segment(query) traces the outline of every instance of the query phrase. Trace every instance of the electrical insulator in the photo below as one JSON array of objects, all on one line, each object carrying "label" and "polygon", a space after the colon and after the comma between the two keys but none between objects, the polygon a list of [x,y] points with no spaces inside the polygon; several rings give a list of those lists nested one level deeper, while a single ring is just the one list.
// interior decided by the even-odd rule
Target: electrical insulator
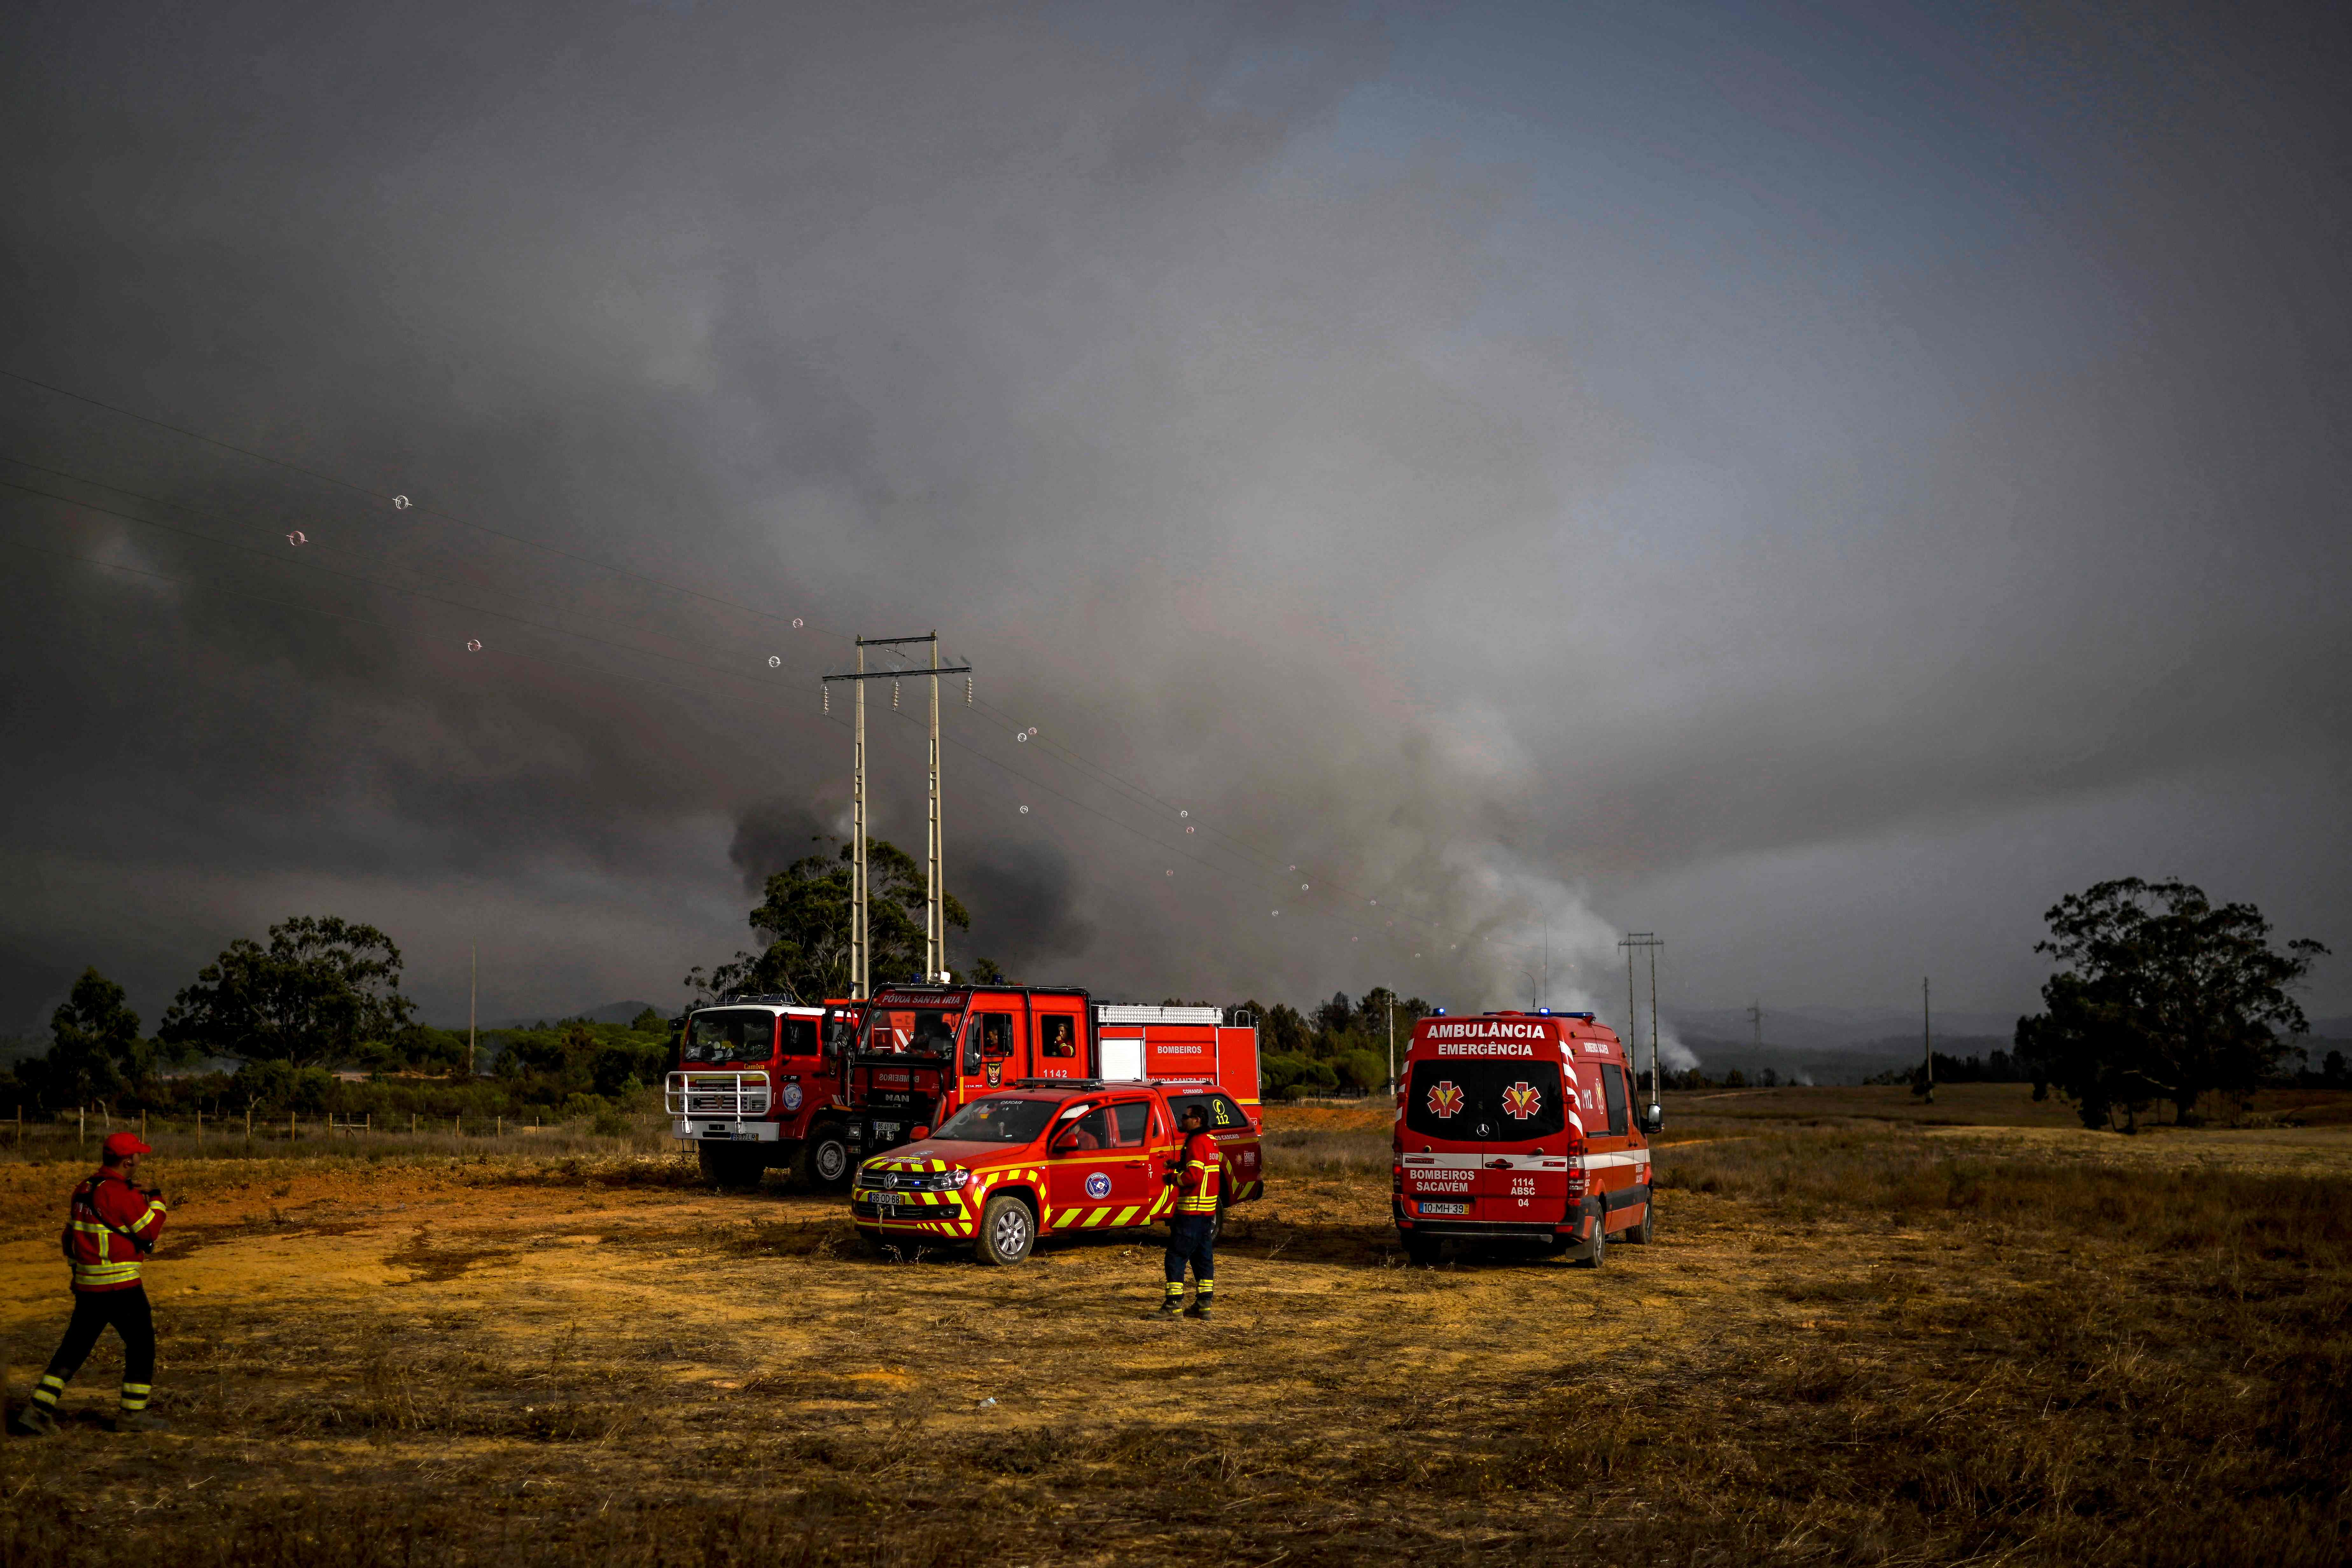
[{"label": "electrical insulator", "polygon": [[898,710],[900,704],[900,682],[894,679],[892,689],[892,708],[894,711]]},{"label": "electrical insulator", "polygon": [[822,687],[823,698],[823,711],[828,715],[830,711],[830,685]]},{"label": "electrical insulator", "polygon": [[973,705],[973,678],[968,675],[966,685],[966,702],[968,708]]}]

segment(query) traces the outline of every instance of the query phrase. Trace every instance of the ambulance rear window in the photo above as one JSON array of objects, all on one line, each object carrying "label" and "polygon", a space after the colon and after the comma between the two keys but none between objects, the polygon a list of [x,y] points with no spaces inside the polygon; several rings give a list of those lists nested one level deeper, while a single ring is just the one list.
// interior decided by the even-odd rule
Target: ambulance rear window
[{"label": "ambulance rear window", "polygon": [[1524,1060],[1423,1062],[1413,1064],[1407,1091],[1405,1126],[1422,1136],[1461,1142],[1520,1142],[1559,1134],[1565,1125],[1559,1066],[1557,1062]]}]

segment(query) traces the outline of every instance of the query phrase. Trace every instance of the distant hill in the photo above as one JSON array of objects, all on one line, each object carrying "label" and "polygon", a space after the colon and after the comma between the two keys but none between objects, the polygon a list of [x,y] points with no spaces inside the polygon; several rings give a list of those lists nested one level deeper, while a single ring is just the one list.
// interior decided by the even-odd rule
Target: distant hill
[{"label": "distant hill", "polygon": [[[1760,1051],[1750,1035],[1726,1037],[1693,1032],[1679,1035],[1684,1044],[1698,1058],[1702,1070],[1715,1078],[1735,1068],[1752,1079],[1769,1067],[1785,1079],[1820,1084],[1854,1084],[1893,1068],[1918,1061],[1922,1047],[1918,1034],[1884,1036],[1840,1044],[1811,1043],[1777,1037],[1772,1014],[1766,1014],[1766,1038]],[[2013,1032],[2007,1028],[1997,1034],[1949,1034],[1938,1026],[1934,1044],[1939,1055],[1963,1058],[2011,1049]]]},{"label": "distant hill", "polygon": [[[1920,1037],[1921,1016],[1916,1008],[1846,1008],[1821,1006],[1767,1007],[1762,1011],[1765,1039],[1786,1047],[1874,1054],[1888,1048],[1889,1041],[1908,1041],[1903,1048],[1916,1048]],[[1675,1010],[1666,1022],[1687,1041],[1699,1037],[1732,1043],[1752,1040],[1751,1026],[1746,1008]],[[2000,1037],[2005,1040],[2013,1034],[2017,1014],[1945,1011],[1937,1009],[1933,1022],[1939,1049],[1947,1039]]]}]

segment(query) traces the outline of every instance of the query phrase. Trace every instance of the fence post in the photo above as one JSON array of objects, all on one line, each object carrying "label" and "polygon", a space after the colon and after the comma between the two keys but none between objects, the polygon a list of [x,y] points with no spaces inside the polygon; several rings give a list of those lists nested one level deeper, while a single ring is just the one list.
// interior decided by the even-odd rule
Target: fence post
[{"label": "fence post", "polygon": [[201,1149],[203,1142],[203,1113],[200,1105],[195,1111],[195,1130],[197,1145]]},{"label": "fence post", "polygon": [[252,1137],[252,1107],[249,1101],[245,1119],[246,1122],[245,1133],[246,1141],[250,1143]]},{"label": "fence post", "polygon": [[298,1138],[298,1113],[289,1111],[289,1145]]},{"label": "fence post", "polygon": [[87,1107],[78,1107],[78,1147],[86,1143],[86,1121]]}]

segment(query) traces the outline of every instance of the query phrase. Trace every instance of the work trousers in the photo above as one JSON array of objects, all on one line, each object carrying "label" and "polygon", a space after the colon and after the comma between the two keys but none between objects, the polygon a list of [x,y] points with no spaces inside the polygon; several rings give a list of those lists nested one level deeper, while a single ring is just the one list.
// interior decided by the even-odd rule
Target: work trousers
[{"label": "work trousers", "polygon": [[148,1386],[152,1384],[155,1360],[155,1340],[151,1307],[142,1285],[123,1289],[76,1292],[73,1313],[62,1342],[48,1364],[44,1384],[58,1390],[79,1370],[94,1348],[102,1330],[112,1325],[124,1345],[124,1390],[126,1405],[143,1408]]},{"label": "work trousers", "polygon": [[1204,1298],[1213,1293],[1213,1215],[1181,1214],[1171,1217],[1169,1240],[1164,1261],[1168,1295],[1181,1295],[1188,1263],[1192,1268],[1199,1294]]}]

